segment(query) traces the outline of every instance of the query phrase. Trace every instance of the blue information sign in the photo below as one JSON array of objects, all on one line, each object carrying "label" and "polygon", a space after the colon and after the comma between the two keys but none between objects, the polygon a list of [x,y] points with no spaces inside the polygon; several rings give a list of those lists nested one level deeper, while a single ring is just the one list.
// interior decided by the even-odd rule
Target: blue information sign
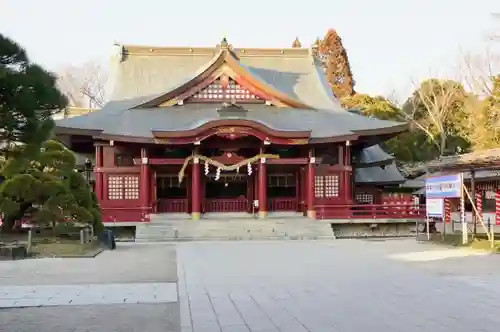
[{"label": "blue information sign", "polygon": [[435,177],[430,177],[425,180],[425,192],[427,198],[460,198],[462,194],[462,174],[453,174],[455,175],[450,175]]}]

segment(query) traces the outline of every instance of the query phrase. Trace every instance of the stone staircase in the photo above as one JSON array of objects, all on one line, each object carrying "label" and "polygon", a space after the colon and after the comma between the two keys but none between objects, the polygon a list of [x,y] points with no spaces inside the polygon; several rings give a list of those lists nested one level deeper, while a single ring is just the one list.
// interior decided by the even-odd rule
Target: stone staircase
[{"label": "stone staircase", "polygon": [[136,242],[194,241],[199,240],[268,240],[335,239],[330,223],[314,221],[299,214],[291,213],[279,213],[271,214],[265,219],[257,219],[253,215],[244,213],[215,213],[204,215],[200,221],[192,221],[189,214],[161,214],[151,215],[151,222],[136,226]]}]

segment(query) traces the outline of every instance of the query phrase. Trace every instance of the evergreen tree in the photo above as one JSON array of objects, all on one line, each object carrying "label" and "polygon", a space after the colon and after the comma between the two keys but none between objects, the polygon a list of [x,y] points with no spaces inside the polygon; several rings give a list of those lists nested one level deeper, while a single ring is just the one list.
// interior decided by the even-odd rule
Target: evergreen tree
[{"label": "evergreen tree", "polygon": [[13,221],[26,217],[35,224],[53,226],[60,222],[72,221],[85,224],[91,224],[99,231],[102,227],[99,206],[90,186],[80,173],[75,171],[76,161],[75,155],[61,143],[49,140],[43,143],[35,159],[23,159],[26,163],[20,168],[12,169],[12,164],[19,165],[17,158],[11,157],[5,162],[4,173],[4,180],[0,185],[0,210],[3,214],[8,228],[12,225]]},{"label": "evergreen tree", "polygon": [[90,187],[80,174],[75,172],[75,155],[60,143],[49,140],[52,135],[54,124],[51,115],[67,106],[67,100],[56,87],[56,78],[39,66],[30,62],[24,50],[12,40],[0,34],[0,211],[4,230],[10,230],[15,220],[27,217],[34,223],[54,225],[59,222],[70,221],[93,224],[97,230],[101,229],[100,214],[99,207]]},{"label": "evergreen tree", "polygon": [[56,77],[39,66],[30,62],[25,51],[16,43],[10,39],[0,34],[0,145],[4,154],[11,148],[12,143],[21,144],[39,144],[45,140],[53,127],[51,117],[53,113],[64,108],[67,103],[66,97],[56,88]]},{"label": "evergreen tree", "polygon": [[317,47],[317,53],[324,66],[328,80],[336,97],[340,98],[353,95],[355,92],[354,88],[355,82],[351,70],[347,52],[343,45],[342,40],[334,29],[330,29],[322,40],[317,40],[315,44]]}]

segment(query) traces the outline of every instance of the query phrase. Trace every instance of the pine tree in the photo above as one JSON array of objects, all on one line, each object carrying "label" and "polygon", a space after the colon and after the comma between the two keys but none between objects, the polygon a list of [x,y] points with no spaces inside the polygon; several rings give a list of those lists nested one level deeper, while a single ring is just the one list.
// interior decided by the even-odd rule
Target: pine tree
[{"label": "pine tree", "polygon": [[[43,143],[35,158],[27,160],[25,165],[17,173],[13,170],[5,175],[5,179],[0,185],[0,210],[3,214],[4,228],[8,230],[12,227],[14,221],[26,216],[33,224],[54,226],[61,222],[73,221],[82,224],[92,224],[97,232],[102,229],[101,216],[98,203],[88,183],[83,177],[81,173],[75,172],[76,160],[74,153],[58,142],[49,140]],[[7,160],[7,164],[16,159],[11,157]]]},{"label": "pine tree", "polygon": [[3,154],[11,148],[12,143],[40,144],[46,140],[48,133],[40,131],[52,129],[51,121],[51,114],[66,107],[67,101],[63,94],[56,87],[56,77],[39,66],[30,62],[25,51],[16,43],[10,39],[0,34],[0,147]]},{"label": "pine tree", "polygon": [[355,93],[354,87],[355,83],[351,70],[346,50],[343,45],[340,37],[334,29],[330,29],[322,40],[318,40],[316,41],[318,56],[323,63],[329,83],[330,83],[334,94],[337,98],[341,98],[354,95]]},{"label": "pine tree", "polygon": [[30,217],[32,222],[43,224],[49,223],[54,224],[60,221],[72,220],[84,223],[92,223],[96,226],[100,224],[100,216],[99,207],[89,187],[80,174],[74,172],[75,166],[75,155],[58,142],[50,141],[54,125],[51,115],[64,108],[68,102],[64,96],[56,87],[56,78],[39,66],[30,62],[25,52],[18,44],[0,34],[0,216],[3,222],[3,230],[10,230],[14,221],[26,216]]}]

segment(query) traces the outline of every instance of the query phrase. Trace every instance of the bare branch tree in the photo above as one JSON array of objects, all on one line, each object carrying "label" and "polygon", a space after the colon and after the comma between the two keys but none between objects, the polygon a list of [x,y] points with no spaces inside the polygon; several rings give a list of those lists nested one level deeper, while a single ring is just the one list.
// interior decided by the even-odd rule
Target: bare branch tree
[{"label": "bare branch tree", "polygon": [[417,85],[414,93],[403,106],[402,114],[405,120],[409,122],[415,127],[425,133],[428,138],[436,148],[440,156],[444,155],[447,148],[448,139],[452,135],[455,128],[449,125],[457,116],[456,111],[463,111],[464,92],[460,84],[456,84],[456,82],[433,79],[422,82],[419,87]]},{"label": "bare branch tree", "polygon": [[[500,32],[496,31],[491,34],[490,39],[494,41],[500,41]],[[492,15],[493,19],[494,19],[498,22],[500,22],[500,13],[493,13]],[[499,28],[498,30],[500,30]]]},{"label": "bare branch tree", "polygon": [[69,66],[62,69],[59,74],[58,85],[62,92],[68,96],[70,106],[79,107],[97,108],[102,107],[105,101],[105,89],[107,78],[106,72],[98,62],[91,61],[79,66]]},{"label": "bare branch tree", "polygon": [[459,73],[461,77],[461,81],[464,83],[468,90],[481,97],[492,96],[493,83],[492,78],[500,73],[500,55],[492,53],[489,49],[483,54],[462,53],[461,60],[459,64]]},{"label": "bare branch tree", "polygon": [[465,108],[466,116],[465,132],[476,150],[498,147],[500,143],[500,95],[499,91],[500,77],[500,54],[496,54],[489,49],[483,54],[476,55],[468,54],[463,54],[459,68],[462,80],[467,88],[473,93],[473,97],[469,98]]}]

